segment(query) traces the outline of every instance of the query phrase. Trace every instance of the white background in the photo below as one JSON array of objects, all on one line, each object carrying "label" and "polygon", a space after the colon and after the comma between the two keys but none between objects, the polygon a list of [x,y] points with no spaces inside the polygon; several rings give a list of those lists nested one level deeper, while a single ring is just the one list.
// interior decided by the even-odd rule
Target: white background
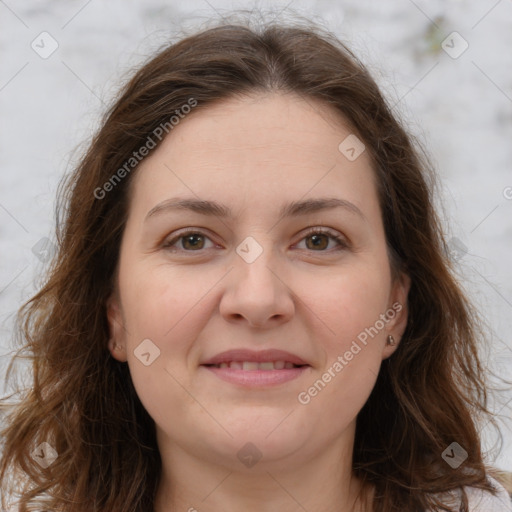
[{"label": "white background", "polygon": [[[56,185],[80,155],[79,148],[98,126],[100,116],[131,69],[168,40],[176,40],[184,28],[190,31],[234,8],[282,11],[280,21],[299,14],[333,31],[356,51],[402,116],[408,128],[425,145],[440,175],[446,226],[455,247],[464,248],[459,254],[460,278],[491,327],[491,352],[484,362],[504,377],[512,378],[512,273],[511,269],[512,225],[512,199],[512,150],[512,0],[456,1],[387,0],[383,1],[331,0],[280,2],[232,2],[217,0],[166,1],[54,0],[24,1],[0,0],[0,377],[4,372],[12,350],[12,320],[17,308],[34,293],[45,266],[31,250],[43,237],[53,238]],[[487,459],[503,469],[512,470],[511,392],[506,393],[495,404],[495,410],[509,419],[502,427],[505,443],[501,454],[490,451]],[[59,46],[46,60],[31,48],[32,41],[39,45],[42,31],[47,31]],[[441,42],[454,31],[460,34],[446,40],[457,51],[466,40],[468,49],[455,59],[442,50]],[[492,447],[492,431],[484,427],[488,447]],[[45,49],[50,48],[51,40],[46,38]]]}]

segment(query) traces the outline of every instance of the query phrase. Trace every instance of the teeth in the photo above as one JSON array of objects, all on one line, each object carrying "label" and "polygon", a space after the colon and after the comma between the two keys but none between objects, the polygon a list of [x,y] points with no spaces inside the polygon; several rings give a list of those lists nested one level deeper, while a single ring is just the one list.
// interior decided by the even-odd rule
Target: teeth
[{"label": "teeth", "polygon": [[299,366],[290,362],[280,361],[257,362],[249,361],[232,361],[228,363],[224,362],[213,366],[220,368],[226,368],[242,370],[248,371],[263,370],[274,370],[291,369]]},{"label": "teeth", "polygon": [[258,370],[259,364],[256,362],[243,362],[242,365],[242,369],[245,370]]}]

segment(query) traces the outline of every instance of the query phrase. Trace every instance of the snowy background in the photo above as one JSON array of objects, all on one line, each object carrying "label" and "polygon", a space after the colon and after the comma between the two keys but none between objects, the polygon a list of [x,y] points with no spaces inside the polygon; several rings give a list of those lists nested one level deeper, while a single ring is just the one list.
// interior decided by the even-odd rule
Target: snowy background
[{"label": "snowy background", "polygon": [[[453,254],[460,267],[460,278],[492,328],[492,350],[485,362],[503,377],[512,378],[512,269],[512,0],[429,0],[386,0],[382,1],[332,0],[277,2],[233,2],[217,0],[164,1],[96,0],[0,0],[0,262],[0,375],[2,379],[12,350],[11,337],[13,316],[18,307],[34,293],[45,267],[46,238],[54,239],[54,203],[58,182],[80,155],[79,150],[98,126],[99,117],[130,70],[168,40],[176,40],[183,29],[191,30],[234,9],[272,10],[280,21],[299,15],[318,22],[348,42],[366,64],[410,129],[426,147],[440,174],[443,201]],[[512,472],[512,393],[508,393],[495,402],[494,409],[509,420],[501,426],[505,442],[500,456],[491,451],[488,460]],[[491,430],[485,429],[488,447],[492,446]]]}]

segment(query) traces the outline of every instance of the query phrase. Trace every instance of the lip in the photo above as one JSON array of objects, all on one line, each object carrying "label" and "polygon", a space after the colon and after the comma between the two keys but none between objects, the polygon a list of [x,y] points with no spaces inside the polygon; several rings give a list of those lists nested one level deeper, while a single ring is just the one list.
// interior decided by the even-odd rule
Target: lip
[{"label": "lip", "polygon": [[245,387],[249,387],[258,388],[272,386],[285,383],[298,378],[305,372],[311,368],[310,366],[304,366],[287,369],[275,370],[252,370],[250,371],[241,369],[221,368],[210,366],[201,366],[222,380]]},{"label": "lip", "polygon": [[262,362],[271,361],[281,361],[290,362],[296,365],[302,366],[305,365],[310,366],[308,363],[298,356],[285,351],[275,349],[271,349],[259,351],[255,351],[246,349],[234,349],[220,353],[213,357],[201,363],[201,365],[213,365],[223,363],[228,363],[234,361]]},{"label": "lip", "polygon": [[[245,387],[262,388],[282,384],[298,378],[312,366],[298,356],[285,351],[274,349],[259,351],[255,351],[244,349],[234,349],[219,354],[201,363],[201,366],[222,380]],[[233,361],[260,362],[275,361],[283,361],[292,363],[299,366],[292,368],[285,368],[278,370],[248,370],[228,368],[219,368],[211,365],[217,365],[221,363],[228,363]]]}]

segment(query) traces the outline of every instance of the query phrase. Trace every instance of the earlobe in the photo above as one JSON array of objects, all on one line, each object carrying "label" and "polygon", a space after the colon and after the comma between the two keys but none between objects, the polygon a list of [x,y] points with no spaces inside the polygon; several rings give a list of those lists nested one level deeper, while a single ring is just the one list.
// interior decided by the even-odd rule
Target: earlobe
[{"label": "earlobe", "polygon": [[117,360],[121,362],[126,362],[127,359],[125,346],[126,342],[124,334],[125,333],[124,322],[118,300],[114,292],[109,298],[106,306],[108,323],[109,325],[110,337],[108,343],[108,348],[112,356]]},{"label": "earlobe", "polygon": [[126,353],[123,345],[118,344],[115,340],[111,338],[108,342],[108,347],[111,354],[115,359],[121,362],[127,362]]}]

